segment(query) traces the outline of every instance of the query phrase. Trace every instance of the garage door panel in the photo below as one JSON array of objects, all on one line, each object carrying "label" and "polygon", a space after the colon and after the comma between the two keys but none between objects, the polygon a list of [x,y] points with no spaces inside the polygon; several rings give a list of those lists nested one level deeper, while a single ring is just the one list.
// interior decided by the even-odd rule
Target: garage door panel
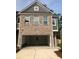
[{"label": "garage door panel", "polygon": [[32,36],[23,36],[23,40],[22,38],[23,42],[22,40],[22,46],[25,46],[23,45],[28,46],[49,46],[49,36],[47,35],[41,36],[43,35],[39,36],[36,35]]}]

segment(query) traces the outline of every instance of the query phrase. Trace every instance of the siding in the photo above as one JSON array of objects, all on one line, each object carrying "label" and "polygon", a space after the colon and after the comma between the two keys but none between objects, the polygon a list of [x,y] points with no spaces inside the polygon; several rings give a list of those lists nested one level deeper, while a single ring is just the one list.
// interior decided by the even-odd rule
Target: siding
[{"label": "siding", "polygon": [[[49,12],[41,6],[37,5],[39,4],[35,4],[33,5],[27,9],[22,12],[23,13],[47,13]],[[34,12],[36,11],[34,11],[34,6],[39,6],[39,11]]]}]

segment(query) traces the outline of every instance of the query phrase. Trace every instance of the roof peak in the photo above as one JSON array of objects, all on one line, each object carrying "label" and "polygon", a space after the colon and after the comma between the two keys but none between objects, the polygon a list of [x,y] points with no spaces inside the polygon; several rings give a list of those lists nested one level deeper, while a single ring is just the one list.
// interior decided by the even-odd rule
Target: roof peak
[{"label": "roof peak", "polygon": [[37,1],[39,0],[34,0]]},{"label": "roof peak", "polygon": [[35,0],[33,1],[37,1],[39,0]]},{"label": "roof peak", "polygon": [[38,0],[34,0],[34,1],[23,9],[18,13],[20,13],[25,10],[29,8],[31,6],[36,3],[38,3],[38,5],[42,6],[43,9],[44,7],[46,11],[48,11],[53,14],[54,13],[50,11],[50,9],[45,5],[47,4],[43,4]]}]

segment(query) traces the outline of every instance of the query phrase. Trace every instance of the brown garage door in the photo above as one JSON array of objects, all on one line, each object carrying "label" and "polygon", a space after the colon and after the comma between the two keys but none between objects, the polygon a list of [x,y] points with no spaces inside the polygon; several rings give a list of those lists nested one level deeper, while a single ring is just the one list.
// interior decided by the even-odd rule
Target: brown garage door
[{"label": "brown garage door", "polygon": [[38,35],[40,36],[35,35],[31,36],[33,35],[29,36],[25,36],[25,34],[22,39],[22,47],[29,46],[49,46],[49,36],[47,35]]}]

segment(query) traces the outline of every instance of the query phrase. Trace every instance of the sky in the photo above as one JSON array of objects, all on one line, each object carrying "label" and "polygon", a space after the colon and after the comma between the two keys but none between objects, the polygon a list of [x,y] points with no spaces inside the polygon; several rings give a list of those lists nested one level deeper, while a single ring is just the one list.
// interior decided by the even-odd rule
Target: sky
[{"label": "sky", "polygon": [[[39,0],[41,3],[46,4],[48,8],[52,10],[56,13],[58,13],[62,14],[62,0]],[[23,9],[23,8],[27,6],[35,0],[16,0],[16,10],[19,11]]]}]

